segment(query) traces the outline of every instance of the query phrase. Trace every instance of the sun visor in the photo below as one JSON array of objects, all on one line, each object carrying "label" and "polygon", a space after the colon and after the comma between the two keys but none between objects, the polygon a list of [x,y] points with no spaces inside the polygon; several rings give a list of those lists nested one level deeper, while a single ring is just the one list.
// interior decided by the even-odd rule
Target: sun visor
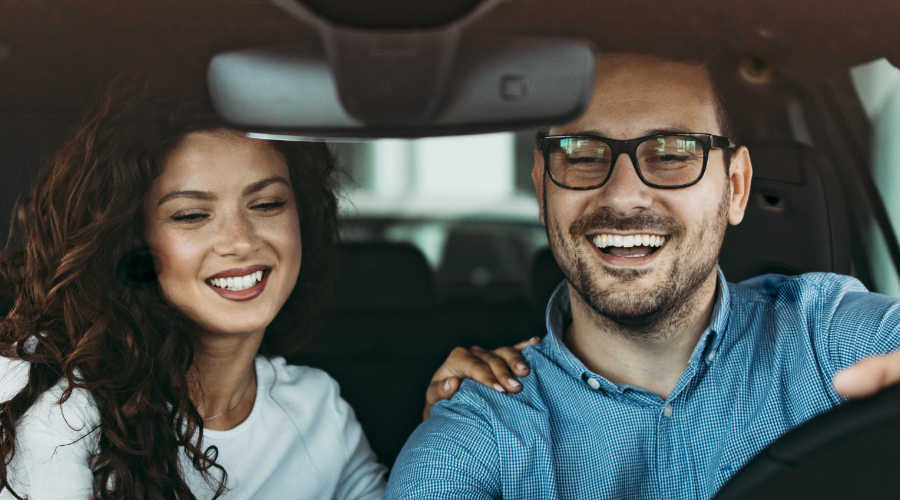
[{"label": "sun visor", "polygon": [[354,138],[399,137],[419,137],[490,132],[551,125],[571,121],[582,113],[589,101],[594,82],[595,54],[591,44],[578,40],[527,38],[489,44],[471,41],[457,45],[457,40],[422,33],[415,35],[380,35],[376,38],[361,37],[352,32],[333,31],[324,41],[325,51],[304,47],[286,47],[229,52],[214,56],[208,68],[208,82],[214,107],[226,121],[238,129],[273,136]]}]

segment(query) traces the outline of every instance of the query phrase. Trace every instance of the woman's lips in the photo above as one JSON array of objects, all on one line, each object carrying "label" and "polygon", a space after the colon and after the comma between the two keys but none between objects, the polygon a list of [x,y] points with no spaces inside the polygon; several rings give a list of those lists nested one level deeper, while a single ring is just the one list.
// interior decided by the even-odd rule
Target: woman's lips
[{"label": "woman's lips", "polygon": [[262,279],[255,285],[249,288],[237,291],[229,290],[214,286],[207,281],[207,286],[222,297],[234,301],[245,301],[253,299],[260,295],[265,288],[269,276],[271,272],[271,268],[265,268]]},{"label": "woman's lips", "polygon": [[246,268],[238,268],[232,269],[218,273],[207,278],[207,282],[212,279],[245,276],[261,270],[266,271],[271,269],[271,266],[263,265],[254,265]]}]

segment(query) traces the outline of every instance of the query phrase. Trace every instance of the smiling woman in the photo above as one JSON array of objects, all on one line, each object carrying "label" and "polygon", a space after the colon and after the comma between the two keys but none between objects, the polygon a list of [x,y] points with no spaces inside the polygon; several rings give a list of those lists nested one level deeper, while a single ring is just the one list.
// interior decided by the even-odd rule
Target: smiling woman
[{"label": "smiling woman", "polygon": [[[336,382],[318,369],[287,365],[283,357],[299,351],[328,300],[335,263],[336,217],[332,156],[324,144],[251,140],[224,126],[212,112],[204,91],[120,80],[92,104],[87,115],[17,210],[18,223],[25,236],[25,249],[0,255],[0,270],[14,290],[15,304],[0,325],[0,498],[216,498],[227,492],[229,497],[379,499],[384,489],[384,467],[378,464],[349,406],[340,398]],[[454,394],[460,377],[470,376],[483,383],[496,384],[498,374],[506,391],[519,391],[497,355],[477,349],[456,351],[434,378],[428,401]],[[500,352],[510,367],[522,362],[513,349]]]}]

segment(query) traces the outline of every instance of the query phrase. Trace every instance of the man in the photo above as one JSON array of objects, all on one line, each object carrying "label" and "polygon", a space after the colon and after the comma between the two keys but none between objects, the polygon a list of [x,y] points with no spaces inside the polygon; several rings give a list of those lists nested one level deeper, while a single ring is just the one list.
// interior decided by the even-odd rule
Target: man
[{"label": "man", "polygon": [[752,170],[748,149],[731,145],[726,118],[704,66],[635,55],[603,56],[593,99],[585,115],[570,124],[552,128],[535,153],[533,178],[552,250],[567,279],[553,295],[547,316],[548,336],[523,352],[532,369],[517,394],[501,394],[466,381],[451,401],[439,403],[410,439],[393,468],[386,498],[709,498],[754,455],[786,431],[853,396],[864,396],[900,379],[897,354],[871,359],[835,378],[836,374],[865,357],[884,354],[900,346],[900,301],[868,292],[854,278],[825,274],[785,277],[772,275],[729,285],[716,266],[727,225],[741,222],[748,199]]}]

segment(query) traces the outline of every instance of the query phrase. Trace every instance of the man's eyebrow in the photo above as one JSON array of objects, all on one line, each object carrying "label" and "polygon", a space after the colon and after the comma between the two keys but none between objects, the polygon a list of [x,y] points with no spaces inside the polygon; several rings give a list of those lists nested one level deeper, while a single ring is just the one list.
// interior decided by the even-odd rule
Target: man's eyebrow
[{"label": "man's eyebrow", "polygon": [[157,204],[158,207],[169,200],[177,198],[187,198],[208,201],[215,200],[216,196],[212,193],[203,191],[189,190],[183,190],[181,191],[174,191],[167,194],[160,199]]},{"label": "man's eyebrow", "polygon": [[279,183],[283,184],[290,189],[290,184],[287,180],[282,177],[278,176],[274,176],[269,178],[259,181],[248,186],[244,189],[242,194],[245,195],[251,194],[259,191],[268,186],[272,184]]},{"label": "man's eyebrow", "polygon": [[[630,139],[655,135],[668,134],[676,134],[701,133],[686,127],[675,126],[673,127],[659,128],[647,130],[634,137],[627,138]],[[613,138],[602,131],[594,130],[581,130],[579,131],[570,131],[563,134],[564,135],[589,135],[609,138]]]}]

